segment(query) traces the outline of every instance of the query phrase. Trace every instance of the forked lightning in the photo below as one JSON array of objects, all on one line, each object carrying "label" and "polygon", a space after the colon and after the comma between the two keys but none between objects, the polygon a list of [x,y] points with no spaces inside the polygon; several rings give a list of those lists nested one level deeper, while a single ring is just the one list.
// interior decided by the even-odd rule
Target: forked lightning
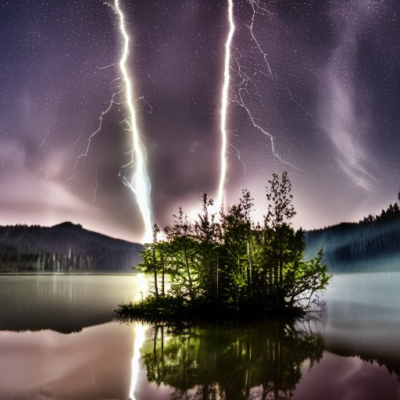
[{"label": "forked lightning", "polygon": [[146,171],[146,157],[144,147],[140,139],[140,135],[137,125],[136,112],[133,103],[133,87],[127,71],[126,64],[129,52],[129,43],[130,39],[126,31],[124,15],[119,4],[119,0],[115,0],[115,9],[119,16],[119,26],[121,34],[123,38],[123,52],[122,57],[119,63],[120,69],[126,84],[126,89],[127,105],[129,116],[128,126],[132,136],[133,147],[132,156],[132,163],[135,167],[135,171],[132,180],[129,182],[126,178],[124,181],[127,185],[135,194],[144,223],[145,227],[145,234],[142,242],[150,242],[152,237],[151,211],[150,208],[150,183]]},{"label": "forked lightning", "polygon": [[[283,163],[298,170],[302,171],[293,165],[285,161],[276,153],[275,148],[274,140],[273,136],[256,123],[252,115],[250,110],[246,105],[242,96],[242,92],[247,90],[247,82],[252,80],[241,70],[238,61],[238,74],[242,79],[238,95],[238,99],[234,100],[229,99],[230,70],[231,52],[231,46],[235,30],[233,7],[233,0],[228,0],[228,18],[230,27],[225,45],[224,80],[221,99],[221,119],[220,123],[221,141],[221,167],[219,187],[214,209],[218,211],[223,207],[224,197],[224,188],[226,179],[227,169],[226,152],[227,154],[227,109],[230,101],[234,102],[245,109],[254,127],[259,130],[270,139],[273,156]],[[262,55],[268,71],[267,76],[273,78],[272,70],[267,58],[267,54],[263,50],[254,34],[254,23],[256,12],[256,7],[262,10],[263,12],[272,15],[269,11],[261,7],[258,1],[248,0],[253,12],[250,24],[246,25],[249,29],[253,41]],[[239,160],[243,162],[240,158],[238,153]]]}]

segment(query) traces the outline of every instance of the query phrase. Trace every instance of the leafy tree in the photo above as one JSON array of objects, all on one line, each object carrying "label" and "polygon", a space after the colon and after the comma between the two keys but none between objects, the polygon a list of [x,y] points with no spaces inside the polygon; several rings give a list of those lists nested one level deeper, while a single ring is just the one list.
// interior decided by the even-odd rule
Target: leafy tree
[{"label": "leafy tree", "polygon": [[[220,212],[220,221],[216,223],[216,215],[209,212],[209,207],[214,204],[205,193],[202,197],[202,212],[196,221],[191,222],[181,207],[172,227],[165,228],[166,240],[158,242],[157,237],[159,230],[156,224],[153,230],[153,243],[146,246],[143,252],[143,262],[140,266],[143,272],[154,274],[155,297],[159,297],[157,273],[169,274],[171,281],[171,288],[168,300],[154,302],[151,298],[148,303],[147,315],[151,307],[165,307],[170,300],[177,311],[188,315],[218,313],[218,310],[227,315],[277,312],[281,313],[287,310],[306,309],[310,304],[316,291],[324,289],[329,282],[326,266],[322,264],[322,252],[311,261],[303,261],[304,246],[302,230],[295,232],[291,224],[292,219],[296,213],[292,204],[291,184],[286,172],[281,175],[274,174],[266,190],[268,209],[263,226],[252,221],[251,214],[254,204],[249,191],[243,190],[239,203],[230,207],[226,213]],[[162,297],[166,299],[163,280]],[[135,308],[130,306],[130,312]],[[160,308],[156,314],[161,314]]]},{"label": "leafy tree", "polygon": [[193,233],[194,229],[188,218],[180,207],[178,216],[174,215],[175,221],[174,225],[171,227],[166,227],[165,232],[170,245],[170,249],[168,253],[169,257],[169,264],[174,279],[178,278],[179,283],[175,285],[171,285],[176,292],[184,296],[189,295],[191,301],[195,300],[196,294],[195,292],[196,270],[193,265],[197,254],[197,244],[193,239]]},{"label": "leafy tree", "polygon": [[291,184],[286,172],[284,172],[280,181],[278,174],[273,174],[273,179],[268,181],[271,187],[266,188],[266,196],[268,203],[268,212],[264,219],[265,221],[265,229],[271,232],[270,239],[270,259],[274,267],[274,279],[278,287],[278,307],[282,307],[284,300],[283,282],[284,268],[289,262],[295,262],[299,252],[302,241],[296,240],[293,231],[290,227],[292,219],[296,213],[291,201],[293,197],[290,193],[291,191]]},{"label": "leafy tree", "polygon": [[246,293],[248,293],[251,286],[251,262],[250,247],[252,223],[251,224],[250,212],[253,205],[251,196],[247,190],[243,190],[241,199],[238,205],[231,206],[226,214],[221,213],[221,228],[223,233],[221,239],[221,287],[224,291],[221,295],[225,295],[225,299],[235,303]]},{"label": "leafy tree", "polygon": [[[157,224],[154,224],[153,229],[153,243],[149,244],[146,244],[144,249],[142,253],[142,263],[137,266],[141,271],[145,273],[154,275],[154,284],[155,294],[158,298],[159,294],[158,287],[158,278],[157,273],[159,269],[158,257],[160,252],[157,243],[157,235],[160,231],[160,230]],[[163,269],[163,279],[164,277],[164,267]],[[164,284],[163,289],[164,291]]]},{"label": "leafy tree", "polygon": [[218,271],[218,265],[221,254],[220,250],[221,232],[220,225],[215,220],[216,214],[210,214],[209,209],[213,204],[213,200],[208,198],[207,194],[205,192],[202,197],[202,214],[198,213],[198,220],[194,222],[194,233],[193,237],[197,245],[197,263],[196,267],[199,279],[198,283],[204,296],[206,296],[211,299],[215,299],[218,296],[216,283]]}]

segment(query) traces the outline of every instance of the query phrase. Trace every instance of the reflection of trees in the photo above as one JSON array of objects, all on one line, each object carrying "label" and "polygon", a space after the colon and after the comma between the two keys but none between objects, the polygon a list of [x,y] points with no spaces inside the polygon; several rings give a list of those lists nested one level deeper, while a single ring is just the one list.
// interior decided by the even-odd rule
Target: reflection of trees
[{"label": "reflection of trees", "polygon": [[263,399],[284,399],[290,397],[301,377],[301,365],[308,358],[311,364],[322,357],[323,342],[321,337],[312,335],[304,330],[296,330],[293,326],[276,322],[270,323],[247,329],[219,327],[208,328],[200,327],[192,327],[181,333],[166,333],[166,327],[156,327],[154,333],[153,348],[147,347],[144,351],[144,358],[149,381],[169,385],[175,389],[174,395],[178,398],[205,399],[248,399],[252,398]]}]

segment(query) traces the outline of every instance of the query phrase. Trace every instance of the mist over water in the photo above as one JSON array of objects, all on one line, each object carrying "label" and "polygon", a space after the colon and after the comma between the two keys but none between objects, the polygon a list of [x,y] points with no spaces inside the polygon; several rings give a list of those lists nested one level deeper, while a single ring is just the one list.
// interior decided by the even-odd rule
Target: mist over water
[{"label": "mist over water", "polygon": [[229,326],[211,323],[206,326],[195,326],[183,332],[171,332],[166,328],[147,326],[140,329],[114,321],[114,309],[123,301],[138,300],[151,289],[151,279],[140,275],[52,275],[0,276],[0,377],[0,398],[59,399],[90,399],[105,398],[168,399],[173,394],[197,399],[217,393],[227,399],[261,398],[268,388],[270,398],[289,398],[291,393],[294,399],[397,399],[399,394],[400,346],[398,339],[400,331],[400,305],[397,300],[400,283],[400,272],[335,274],[324,296],[326,304],[325,313],[294,326],[277,322],[257,323],[244,326]]},{"label": "mist over water", "polygon": [[10,276],[0,275],[0,304],[4,304],[0,309],[0,330],[32,331],[49,329],[66,333],[82,330],[82,328],[109,322],[115,318],[114,310],[123,302],[139,300],[141,292],[146,293],[149,289],[149,280],[140,274],[98,275],[80,275],[60,274],[58,275],[18,275]]},{"label": "mist over water", "polygon": [[341,274],[334,276],[326,294],[326,302],[327,306],[324,332],[325,346],[330,351],[341,354],[361,356],[365,359],[375,360],[379,363],[395,369],[397,376],[400,372],[400,344],[398,339],[400,331],[400,305],[399,298],[400,272],[387,272],[385,273]]}]

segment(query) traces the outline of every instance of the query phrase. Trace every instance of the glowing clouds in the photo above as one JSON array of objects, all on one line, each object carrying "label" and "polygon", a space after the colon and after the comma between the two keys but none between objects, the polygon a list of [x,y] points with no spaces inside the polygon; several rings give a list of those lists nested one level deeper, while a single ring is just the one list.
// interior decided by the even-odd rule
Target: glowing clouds
[{"label": "glowing clouds", "polygon": [[353,93],[350,82],[344,81],[343,76],[339,76],[335,66],[328,67],[327,83],[330,95],[326,102],[325,120],[323,125],[329,136],[337,152],[337,160],[342,170],[359,186],[367,190],[371,190],[371,184],[375,179],[371,174],[367,172],[365,165],[371,158],[363,147],[362,142],[362,135],[364,128],[357,117],[355,107],[355,102]]},{"label": "glowing clouds", "polygon": [[338,162],[344,172],[351,177],[356,184],[367,190],[371,190],[371,183],[376,178],[369,174],[364,166],[371,158],[364,149],[358,136],[362,133],[362,129],[357,122],[354,103],[348,89],[335,77],[331,77],[329,83],[331,89],[332,99],[330,110],[329,126],[328,130],[331,140],[338,151]]},{"label": "glowing clouds", "polygon": [[356,73],[355,69],[357,54],[358,41],[363,24],[369,17],[363,8],[361,3],[355,11],[340,4],[332,10],[332,19],[343,27],[338,39],[338,45],[333,51],[324,72],[324,91],[322,99],[322,109],[320,113],[320,122],[336,150],[337,161],[341,168],[355,184],[366,190],[371,190],[376,179],[368,170],[371,165],[372,157],[365,148],[364,141],[364,135],[368,126],[367,117],[363,109],[363,100],[355,87]]}]

